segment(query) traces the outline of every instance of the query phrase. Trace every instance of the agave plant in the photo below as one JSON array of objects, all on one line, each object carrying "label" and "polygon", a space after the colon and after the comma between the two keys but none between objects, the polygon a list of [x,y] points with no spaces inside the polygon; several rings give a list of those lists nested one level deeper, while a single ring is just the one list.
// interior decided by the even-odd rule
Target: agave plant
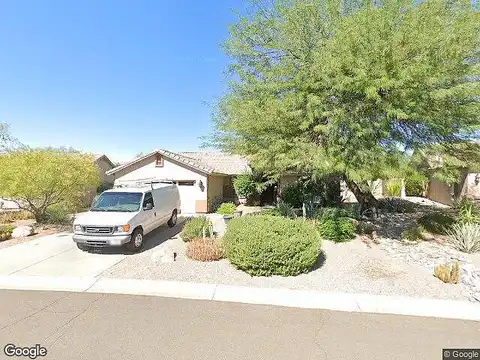
[{"label": "agave plant", "polygon": [[281,215],[282,216],[291,218],[295,218],[297,217],[295,211],[293,207],[288,204],[284,202],[280,202],[277,207],[279,212]]},{"label": "agave plant", "polygon": [[448,234],[449,235],[448,240],[451,245],[460,251],[468,253],[472,253],[480,251],[480,225],[473,223],[457,223],[459,224],[454,224]]}]

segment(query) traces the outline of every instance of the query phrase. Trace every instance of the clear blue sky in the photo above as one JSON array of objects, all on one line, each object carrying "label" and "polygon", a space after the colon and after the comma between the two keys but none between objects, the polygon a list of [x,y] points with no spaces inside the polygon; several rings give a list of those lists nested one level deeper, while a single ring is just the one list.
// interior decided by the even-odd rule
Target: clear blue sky
[{"label": "clear blue sky", "polygon": [[176,151],[197,150],[201,143],[198,137],[209,133],[211,125],[211,106],[205,104],[214,102],[225,90],[225,71],[228,60],[219,45],[228,37],[228,26],[237,19],[234,11],[246,8],[243,0],[134,0],[29,0],[2,0],[0,5],[0,122],[9,123],[14,136],[29,146],[69,146],[89,152],[105,153],[114,160],[126,160],[138,153],[160,148]]}]

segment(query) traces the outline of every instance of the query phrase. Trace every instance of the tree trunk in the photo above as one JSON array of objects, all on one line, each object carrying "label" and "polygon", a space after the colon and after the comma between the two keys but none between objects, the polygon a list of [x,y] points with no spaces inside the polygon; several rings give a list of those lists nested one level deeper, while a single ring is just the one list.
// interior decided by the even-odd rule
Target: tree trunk
[{"label": "tree trunk", "polygon": [[358,184],[351,180],[347,176],[343,176],[347,186],[352,192],[355,196],[359,204],[359,215],[362,216],[367,210],[371,210],[371,216],[375,218],[379,214],[377,213],[378,205],[378,200],[374,197],[372,193],[366,184]]}]

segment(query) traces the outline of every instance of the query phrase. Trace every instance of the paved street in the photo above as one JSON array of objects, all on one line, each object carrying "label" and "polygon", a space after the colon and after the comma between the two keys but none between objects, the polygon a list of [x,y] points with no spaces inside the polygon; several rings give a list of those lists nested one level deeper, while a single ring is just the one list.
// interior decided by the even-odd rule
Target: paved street
[{"label": "paved street", "polygon": [[98,360],[109,359],[198,359],[253,359],[270,360],[295,359],[337,360],[412,359],[427,360],[441,359],[441,347],[480,347],[480,322],[476,322],[387,315],[350,313],[207,301],[124,295],[0,290],[0,342],[2,349],[1,359],[7,358],[3,353],[3,347],[9,343],[24,347],[39,344],[48,350],[47,359],[67,360],[72,359]]}]

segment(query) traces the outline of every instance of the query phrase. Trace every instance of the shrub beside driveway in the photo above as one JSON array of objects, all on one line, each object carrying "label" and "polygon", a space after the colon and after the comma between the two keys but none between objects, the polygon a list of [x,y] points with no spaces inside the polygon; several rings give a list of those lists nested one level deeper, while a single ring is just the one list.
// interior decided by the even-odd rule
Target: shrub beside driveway
[{"label": "shrub beside driveway", "polygon": [[273,275],[292,276],[308,272],[318,259],[321,245],[320,237],[313,224],[301,221],[272,216],[251,216],[232,219],[223,238],[223,241],[228,259],[235,267],[244,271],[253,276],[269,276]]}]

